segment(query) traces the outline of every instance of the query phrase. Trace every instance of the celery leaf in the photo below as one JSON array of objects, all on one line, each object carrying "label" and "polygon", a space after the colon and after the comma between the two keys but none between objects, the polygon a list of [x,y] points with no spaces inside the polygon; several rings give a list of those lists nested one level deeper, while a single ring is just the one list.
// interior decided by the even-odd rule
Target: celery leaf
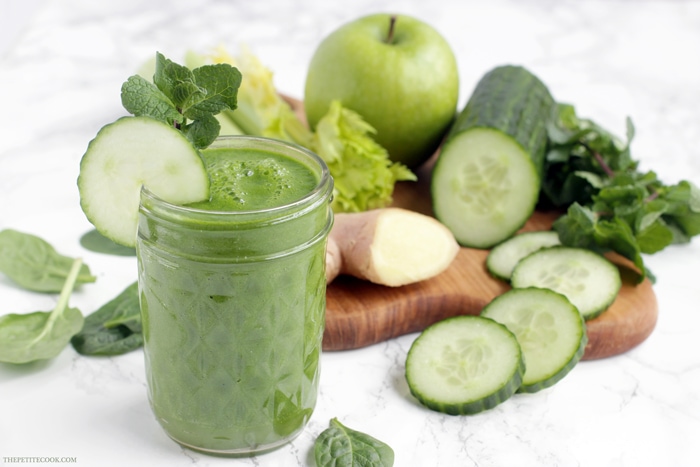
[{"label": "celery leaf", "polygon": [[335,212],[358,212],[388,206],[391,202],[395,182],[402,180],[416,180],[416,176],[406,167],[399,163],[394,163],[389,159],[388,152],[371,137],[374,130],[359,114],[343,107],[339,101],[333,101],[330,106],[328,113],[319,121],[310,148],[319,155],[327,164],[334,179],[334,197],[332,206]]}]

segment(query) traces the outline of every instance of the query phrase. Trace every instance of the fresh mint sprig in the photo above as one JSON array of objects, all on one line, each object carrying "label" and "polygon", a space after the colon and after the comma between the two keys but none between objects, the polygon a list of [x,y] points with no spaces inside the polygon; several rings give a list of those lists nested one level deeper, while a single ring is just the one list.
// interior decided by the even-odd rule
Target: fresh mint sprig
[{"label": "fresh mint sprig", "polygon": [[550,123],[548,130],[550,146],[546,158],[541,200],[542,204],[567,209],[566,214],[559,218],[553,225],[563,244],[593,249],[602,252],[613,251],[632,261],[641,272],[640,280],[647,276],[654,281],[654,276],[644,264],[643,255],[655,253],[673,244],[688,243],[693,236],[700,234],[700,190],[692,182],[682,181],[674,185],[665,185],[653,171],[643,172],[638,170],[638,162],[631,157],[630,144],[634,135],[634,127],[631,120],[627,119],[627,142],[622,142],[610,132],[591,120],[578,118],[573,106],[559,103],[555,117]]},{"label": "fresh mint sprig", "polygon": [[156,53],[155,71],[152,82],[138,75],[130,76],[122,86],[121,93],[122,104],[126,110],[136,116],[148,116],[173,126],[183,132],[194,146],[201,149],[210,145],[219,134],[220,125],[215,115],[225,110],[234,110],[237,106],[237,94],[241,83],[242,77],[238,69],[228,64],[205,65],[191,70],[168,59],[162,53]]}]

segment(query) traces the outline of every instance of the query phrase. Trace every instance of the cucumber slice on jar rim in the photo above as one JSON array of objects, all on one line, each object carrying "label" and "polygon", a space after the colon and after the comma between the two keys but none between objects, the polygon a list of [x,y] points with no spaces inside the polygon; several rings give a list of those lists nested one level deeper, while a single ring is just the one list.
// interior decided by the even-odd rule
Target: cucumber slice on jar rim
[{"label": "cucumber slice on jar rim", "polygon": [[525,369],[522,352],[514,334],[503,325],[489,318],[465,315],[445,319],[426,328],[412,344],[406,359],[406,377],[411,393],[424,405],[433,410],[453,415],[475,414],[494,407],[511,397],[520,386]]},{"label": "cucumber slice on jar rim", "polygon": [[511,285],[515,288],[538,287],[552,290],[566,296],[579,311],[585,320],[593,319],[606,310],[615,300],[621,287],[621,277],[617,266],[601,255],[588,249],[562,246],[554,246],[539,250],[522,259],[514,268],[511,279]]},{"label": "cucumber slice on jar rim", "polygon": [[497,297],[482,310],[481,315],[504,324],[516,337],[523,352],[526,369],[523,380],[518,392],[536,392],[551,386],[565,377],[574,367],[583,356],[587,342],[586,326],[582,316],[566,297],[558,293],[547,289],[533,288],[512,289]]},{"label": "cucumber slice on jar rim", "polygon": [[172,204],[185,204],[206,200],[209,195],[209,178],[203,161],[198,151],[180,131],[152,118],[127,116],[103,127],[89,144],[80,164],[80,173],[77,181],[82,209],[88,219],[102,235],[121,245],[131,247],[135,246],[141,187],[145,186],[155,195]]}]

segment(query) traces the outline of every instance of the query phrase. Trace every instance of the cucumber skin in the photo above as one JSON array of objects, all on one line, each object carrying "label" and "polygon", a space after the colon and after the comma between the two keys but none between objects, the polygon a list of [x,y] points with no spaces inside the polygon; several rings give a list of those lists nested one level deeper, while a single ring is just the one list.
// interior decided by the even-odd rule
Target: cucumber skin
[{"label": "cucumber skin", "polygon": [[587,333],[584,331],[579,348],[566,365],[561,369],[559,373],[539,382],[530,384],[522,384],[515,393],[535,393],[552,386],[562,380],[565,376],[569,374],[578,363],[584,355],[588,340]]},{"label": "cucumber skin", "polygon": [[[462,246],[484,249],[489,248],[511,237],[525,224],[535,210],[541,189],[548,138],[547,125],[557,105],[545,84],[523,67],[514,65],[504,65],[493,69],[484,75],[478,83],[465,107],[457,117],[446,137],[432,172],[431,189],[433,208],[436,217],[451,229]],[[469,211],[456,211],[453,206],[447,210],[443,206],[460,195],[441,186],[445,181],[442,173],[455,172],[451,161],[463,156],[459,153],[450,151],[450,143],[458,137],[474,129],[491,130],[506,138],[528,155],[535,179],[535,186],[529,187],[529,192],[522,195],[530,200],[525,210],[497,235],[487,241],[474,239],[458,233],[459,226],[472,222]]]},{"label": "cucumber skin", "polygon": [[[526,368],[524,358],[516,337],[505,325],[489,318],[479,316],[465,315],[458,315],[460,316],[451,317],[436,323],[427,328],[424,332],[435,326],[443,326],[452,321],[468,319],[472,320],[479,319],[485,319],[491,322],[495,325],[503,328],[507,333],[511,334],[517,345],[519,354],[517,367],[511,380],[506,383],[488,396],[475,401],[450,403],[442,402],[426,396],[415,390],[409,381],[411,381],[409,365],[407,365],[405,377],[407,378],[410,393],[422,404],[426,407],[430,409],[438,412],[456,416],[461,415],[472,415],[489,410],[504,402],[517,392],[521,386]],[[413,352],[414,346],[408,351],[407,362],[410,358],[410,354]]]},{"label": "cucumber skin", "polygon": [[[494,278],[508,282],[510,282],[512,271],[512,269],[509,274],[503,271],[500,264],[496,264],[497,261],[496,256],[503,251],[504,248],[509,248],[509,243],[512,245],[521,240],[529,239],[536,239],[541,235],[556,235],[556,233],[552,231],[532,231],[530,232],[524,232],[521,234],[516,234],[509,239],[495,246],[489,253],[486,260],[486,264],[487,270]],[[543,237],[542,244],[526,254],[517,261],[519,261],[529,254],[536,252],[540,249],[554,245],[547,237]]]},{"label": "cucumber skin", "polygon": [[[522,66],[512,65],[505,65],[494,68],[484,75],[478,83],[463,111],[459,114],[445,139],[445,143],[449,143],[450,139],[461,133],[473,128],[484,127],[495,129],[515,140],[530,156],[541,179],[547,143],[547,122],[551,117],[555,102],[546,85],[537,77]],[[438,156],[437,163],[441,162]]]},{"label": "cucumber skin", "polygon": [[[546,254],[549,252],[564,252],[571,251],[577,254],[587,255],[600,261],[601,265],[610,271],[614,282],[616,291],[600,303],[598,307],[592,310],[579,310],[584,320],[588,321],[596,318],[609,308],[614,303],[618,296],[622,285],[622,279],[617,266],[602,255],[592,250],[576,247],[571,247],[562,245],[555,246],[544,248],[533,253],[521,261],[522,264],[525,260],[532,261],[533,257],[539,253]],[[521,282],[520,275],[515,272],[518,268],[517,264],[511,279],[511,285],[515,288],[538,287],[547,288],[539,284],[534,284],[529,282]]]},{"label": "cucumber skin", "polygon": [[542,289],[535,287],[525,287],[527,288],[512,289],[504,294],[497,297],[493,300],[481,311],[480,316],[486,317],[500,322],[497,318],[490,315],[490,310],[494,309],[498,304],[499,300],[503,300],[505,294],[515,295],[521,293],[533,293],[531,291],[535,291],[535,293],[546,294],[561,295],[565,301],[569,302],[572,308],[576,313],[581,325],[581,334],[578,347],[566,364],[556,373],[542,380],[535,382],[526,384],[523,376],[523,381],[515,393],[535,393],[552,386],[562,380],[576,366],[583,356],[588,342],[587,330],[585,321],[576,308],[570,303],[566,297],[556,292],[546,289]]}]

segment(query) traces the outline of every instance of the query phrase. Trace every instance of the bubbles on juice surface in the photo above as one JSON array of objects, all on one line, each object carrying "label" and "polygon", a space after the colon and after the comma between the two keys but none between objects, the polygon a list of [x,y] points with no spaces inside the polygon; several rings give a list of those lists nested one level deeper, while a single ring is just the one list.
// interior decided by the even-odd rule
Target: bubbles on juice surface
[{"label": "bubbles on juice surface", "polygon": [[209,167],[211,183],[210,203],[216,204],[217,208],[227,210],[240,210],[257,209],[277,206],[297,199],[299,192],[294,189],[294,173],[273,158],[265,158],[257,160],[234,160],[221,158]]}]

